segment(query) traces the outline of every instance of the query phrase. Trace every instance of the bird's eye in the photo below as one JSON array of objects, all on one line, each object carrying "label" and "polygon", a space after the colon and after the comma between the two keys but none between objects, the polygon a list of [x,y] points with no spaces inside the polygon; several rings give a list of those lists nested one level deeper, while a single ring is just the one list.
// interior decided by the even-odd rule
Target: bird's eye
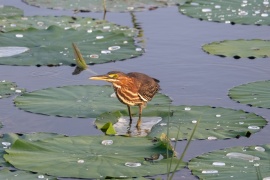
[{"label": "bird's eye", "polygon": [[109,74],[109,77],[116,79],[118,76],[117,74]]}]

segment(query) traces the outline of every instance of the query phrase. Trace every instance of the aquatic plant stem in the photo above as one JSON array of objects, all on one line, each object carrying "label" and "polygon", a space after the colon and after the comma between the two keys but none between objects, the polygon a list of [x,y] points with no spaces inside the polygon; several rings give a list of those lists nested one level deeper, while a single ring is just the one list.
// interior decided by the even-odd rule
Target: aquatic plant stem
[{"label": "aquatic plant stem", "polygon": [[174,175],[177,170],[177,169],[182,161],[188,148],[195,133],[199,123],[201,119],[201,117],[197,122],[190,136],[188,141],[182,154],[181,153],[181,157],[180,157],[174,170],[169,178],[166,179],[171,180],[172,180],[172,179]]},{"label": "aquatic plant stem", "polygon": [[[170,116],[170,107],[169,105],[168,113],[167,128],[167,137],[169,137],[169,130]],[[169,177],[171,168],[172,160],[173,157],[172,157],[170,162],[171,163],[167,164],[167,180]],[[169,146],[167,142],[166,146],[167,152],[167,159],[169,156],[169,147],[167,146]]]}]

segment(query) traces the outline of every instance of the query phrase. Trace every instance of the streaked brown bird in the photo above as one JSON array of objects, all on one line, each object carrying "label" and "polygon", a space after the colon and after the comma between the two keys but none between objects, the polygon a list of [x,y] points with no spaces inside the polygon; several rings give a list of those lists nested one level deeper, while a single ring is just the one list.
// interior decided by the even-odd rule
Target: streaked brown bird
[{"label": "streaked brown bird", "polygon": [[127,105],[130,119],[130,124],[132,121],[132,116],[130,106],[139,106],[139,118],[136,127],[140,127],[141,123],[142,110],[146,105],[148,101],[150,101],[160,88],[159,84],[159,80],[158,80],[147,75],[142,73],[135,72],[131,72],[126,74],[122,72],[118,71],[111,71],[104,75],[93,76],[88,79],[97,80],[101,80],[106,81],[112,83],[115,93],[120,102]]}]

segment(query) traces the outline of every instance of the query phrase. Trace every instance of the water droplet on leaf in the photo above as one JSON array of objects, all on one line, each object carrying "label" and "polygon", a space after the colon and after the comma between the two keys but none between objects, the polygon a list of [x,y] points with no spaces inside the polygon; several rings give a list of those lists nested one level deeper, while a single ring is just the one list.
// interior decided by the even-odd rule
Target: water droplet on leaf
[{"label": "water droplet on leaf", "polygon": [[15,36],[18,38],[22,38],[23,36],[23,34],[16,34]]},{"label": "water droplet on leaf", "polygon": [[227,165],[223,162],[213,162],[212,165],[217,166],[224,166]]},{"label": "water droplet on leaf", "polygon": [[185,107],[184,110],[186,111],[190,111],[192,109],[189,107]]},{"label": "water droplet on leaf", "polygon": [[137,167],[141,166],[141,163],[130,162],[126,162],[125,165],[125,166],[132,167]]},{"label": "water droplet on leaf", "polygon": [[117,50],[121,48],[120,46],[112,46],[107,49],[111,51]]},{"label": "water droplet on leaf", "polygon": [[257,130],[261,128],[257,126],[248,126],[248,129]]},{"label": "water droplet on leaf", "polygon": [[256,145],[255,150],[262,152],[266,151],[265,150],[265,148],[258,146],[257,147]]},{"label": "water droplet on leaf", "polygon": [[214,174],[218,173],[218,170],[203,170],[202,173],[205,174]]},{"label": "water droplet on leaf", "polygon": [[96,36],[96,39],[103,39],[105,37],[103,36]]},{"label": "water droplet on leaf", "polygon": [[84,160],[80,159],[81,160],[76,161],[81,164],[82,163],[84,163]]},{"label": "water droplet on leaf", "polygon": [[112,145],[113,144],[113,140],[103,140],[101,143],[101,144],[106,145]]},{"label": "water droplet on leaf", "polygon": [[110,54],[112,52],[108,50],[102,50],[101,53],[104,54]]}]

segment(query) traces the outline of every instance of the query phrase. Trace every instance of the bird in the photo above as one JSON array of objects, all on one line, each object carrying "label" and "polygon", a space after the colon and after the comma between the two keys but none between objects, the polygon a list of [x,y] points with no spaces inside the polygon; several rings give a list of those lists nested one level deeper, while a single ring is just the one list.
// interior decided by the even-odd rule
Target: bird
[{"label": "bird", "polygon": [[140,128],[141,124],[141,120],[142,112],[143,108],[146,106],[147,102],[151,101],[154,96],[160,89],[159,83],[160,81],[145,74],[137,72],[124,73],[119,71],[111,71],[106,74],[102,75],[98,75],[90,77],[89,79],[94,80],[101,80],[106,81],[112,83],[115,94],[119,101],[124,104],[127,105],[130,121],[130,126],[132,122],[132,117],[131,110],[130,106],[138,106],[139,108],[139,117],[136,126],[138,128]]}]

